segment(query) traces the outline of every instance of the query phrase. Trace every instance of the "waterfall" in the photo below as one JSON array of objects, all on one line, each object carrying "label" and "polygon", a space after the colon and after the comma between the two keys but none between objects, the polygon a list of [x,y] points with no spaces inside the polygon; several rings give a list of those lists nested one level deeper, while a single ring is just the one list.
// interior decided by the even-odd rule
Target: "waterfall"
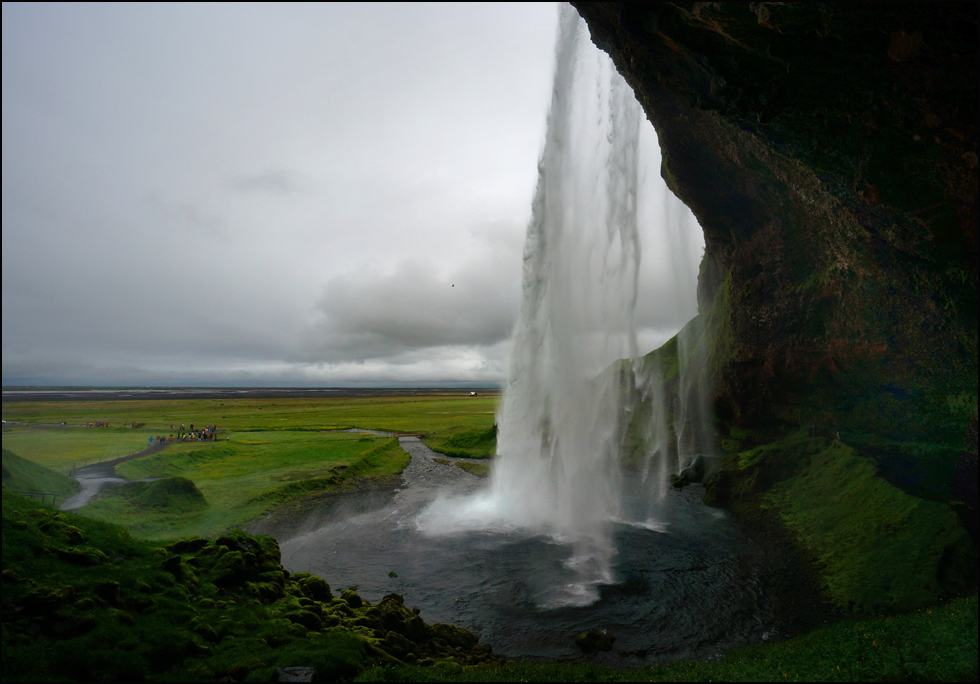
[{"label": "waterfall", "polygon": [[640,252],[636,221],[638,142],[641,111],[632,93],[609,59],[592,45],[583,22],[569,6],[561,12],[554,89],[524,257],[523,301],[515,334],[510,376],[498,414],[498,453],[493,486],[504,506],[527,525],[548,527],[575,546],[574,562],[583,580],[576,589],[583,601],[592,601],[592,585],[611,580],[611,519],[619,516],[620,484],[619,463],[621,388],[619,373],[602,371],[618,358],[637,359],[634,319]]},{"label": "waterfall", "polygon": [[[514,333],[510,374],[497,415],[498,431],[497,453],[491,487],[470,497],[437,500],[419,517],[419,529],[433,535],[471,529],[528,530],[549,535],[573,549],[567,564],[576,579],[557,588],[548,605],[588,605],[598,598],[598,585],[613,582],[614,524],[624,522],[622,448],[629,415],[645,404],[643,475],[662,499],[670,473],[679,467],[677,445],[668,445],[672,434],[688,439],[681,426],[669,426],[663,387],[656,373],[641,373],[635,321],[641,253],[637,224],[642,111],[631,90],[606,55],[592,45],[586,26],[572,7],[561,6],[553,92],[524,252],[522,305]],[[671,196],[660,203],[667,219],[680,203]]]}]

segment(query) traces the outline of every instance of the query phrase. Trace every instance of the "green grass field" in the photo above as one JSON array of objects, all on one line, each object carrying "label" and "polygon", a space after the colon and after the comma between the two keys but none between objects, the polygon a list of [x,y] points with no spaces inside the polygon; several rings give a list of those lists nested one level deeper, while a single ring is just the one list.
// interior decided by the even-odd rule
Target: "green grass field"
[{"label": "green grass field", "polygon": [[19,456],[6,449],[2,449],[2,460],[3,486],[14,491],[42,493],[54,495],[59,500],[66,498],[80,489],[78,482],[66,475],[51,470]]},{"label": "green grass field", "polygon": [[197,510],[171,510],[167,507],[142,507],[136,499],[137,490],[128,497],[125,486],[117,489],[79,510],[80,514],[121,524],[139,537],[161,538],[196,534],[210,536],[248,523],[285,501],[338,488],[358,477],[376,478],[398,474],[408,463],[409,457],[394,440],[353,433],[286,432],[233,432],[226,441],[176,444],[155,455],[127,462],[117,467],[117,473],[130,479],[182,477],[192,481],[208,503]]},{"label": "green grass field", "polygon": [[79,467],[85,464],[125,456],[139,451],[146,447],[148,438],[153,432],[120,428],[91,428],[65,427],[39,428],[27,426],[5,426],[2,435],[3,448],[56,472],[69,474],[74,464]]},{"label": "green grass field", "polygon": [[[119,427],[144,422],[148,433],[170,432],[170,425],[189,424],[203,425],[216,424],[221,428],[234,431],[255,430],[320,430],[353,427],[400,432],[438,433],[463,429],[492,429],[498,399],[495,395],[471,397],[458,393],[416,395],[311,399],[233,399],[117,401],[95,402],[9,402],[3,404],[3,420],[34,425],[57,425],[63,421],[71,425],[83,425],[90,421],[108,421],[111,425]],[[114,431],[92,428],[93,432]]]},{"label": "green grass field", "polygon": [[[164,400],[96,402],[13,402],[4,404],[3,449],[9,453],[57,473],[69,474],[73,467],[127,455],[143,449],[151,435],[171,435],[171,426],[217,424],[221,430],[218,442],[175,443],[158,454],[120,464],[116,473],[131,480],[154,478],[186,478],[203,497],[204,505],[147,505],[147,501],[160,499],[161,485],[148,495],[144,486],[114,486],[80,511],[86,516],[120,523],[136,535],[152,539],[197,534],[210,536],[255,520],[281,503],[342,488],[360,479],[394,476],[406,466],[410,457],[392,440],[365,434],[335,432],[348,427],[403,433],[422,433],[427,441],[456,455],[488,457],[495,446],[494,416],[497,400],[495,396],[470,397],[459,393],[406,396],[298,399]],[[107,428],[79,427],[96,421],[116,426]],[[123,427],[138,423],[140,428]]]}]

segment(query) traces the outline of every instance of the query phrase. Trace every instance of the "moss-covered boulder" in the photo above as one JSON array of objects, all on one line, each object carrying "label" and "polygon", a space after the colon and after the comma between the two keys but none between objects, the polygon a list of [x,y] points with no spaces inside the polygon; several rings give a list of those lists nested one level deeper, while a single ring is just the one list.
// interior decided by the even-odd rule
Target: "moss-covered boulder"
[{"label": "moss-covered boulder", "polygon": [[603,630],[591,629],[576,636],[575,643],[578,648],[587,653],[598,651],[611,651],[616,638]]},{"label": "moss-covered boulder", "polygon": [[[432,631],[397,595],[389,595],[376,607],[349,588],[346,600],[333,595],[325,580],[307,573],[290,574],[279,564],[280,552],[275,539],[233,531],[212,540],[193,538],[163,546],[131,538],[121,527],[65,513],[4,491],[3,504],[3,679],[100,681],[111,680],[139,681],[161,677],[209,681],[239,675],[264,682],[279,669],[308,663],[325,680],[350,679],[369,666],[447,659],[469,665],[494,661],[489,648],[479,644],[474,634],[444,624]],[[104,558],[98,565],[77,565],[73,556],[90,548]],[[77,528],[86,545],[70,546],[66,527]]]}]

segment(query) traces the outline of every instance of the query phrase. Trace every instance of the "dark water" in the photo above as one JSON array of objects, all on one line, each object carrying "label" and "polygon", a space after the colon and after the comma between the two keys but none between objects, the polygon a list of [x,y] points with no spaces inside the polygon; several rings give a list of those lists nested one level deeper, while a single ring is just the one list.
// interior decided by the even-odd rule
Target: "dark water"
[{"label": "dark water", "polygon": [[[526,533],[474,532],[443,537],[427,537],[418,531],[414,519],[430,497],[402,491],[390,504],[327,524],[314,532],[287,540],[282,538],[283,564],[291,571],[310,571],[325,578],[337,590],[356,584],[361,595],[372,602],[393,591],[403,595],[408,605],[420,608],[422,617],[428,622],[450,622],[473,630],[501,656],[576,660],[584,657],[574,644],[574,636],[590,628],[604,629],[616,637],[614,653],[588,656],[614,664],[632,664],[641,656],[651,661],[687,657],[709,658],[732,646],[767,639],[773,627],[764,589],[764,558],[759,549],[743,538],[736,524],[723,513],[700,504],[701,488],[693,487],[681,492],[672,492],[655,513],[660,531],[626,523],[616,524],[616,584],[602,586],[598,602],[586,607],[547,608],[557,589],[575,578],[565,564],[572,550],[546,536]],[[635,498],[629,507],[633,520],[647,520],[649,511]]]}]

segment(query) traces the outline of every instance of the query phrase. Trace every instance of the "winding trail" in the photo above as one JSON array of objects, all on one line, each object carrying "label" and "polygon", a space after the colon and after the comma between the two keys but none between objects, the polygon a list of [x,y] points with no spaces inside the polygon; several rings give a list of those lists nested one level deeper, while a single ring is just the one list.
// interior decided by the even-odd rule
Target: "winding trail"
[{"label": "winding trail", "polygon": [[94,500],[105,485],[111,483],[125,483],[133,481],[118,477],[115,472],[116,466],[127,461],[155,454],[166,448],[169,444],[165,443],[161,444],[155,444],[146,448],[139,452],[126,456],[81,467],[75,470],[71,476],[81,485],[81,490],[65,500],[60,504],[59,509],[65,511],[76,510]]}]

